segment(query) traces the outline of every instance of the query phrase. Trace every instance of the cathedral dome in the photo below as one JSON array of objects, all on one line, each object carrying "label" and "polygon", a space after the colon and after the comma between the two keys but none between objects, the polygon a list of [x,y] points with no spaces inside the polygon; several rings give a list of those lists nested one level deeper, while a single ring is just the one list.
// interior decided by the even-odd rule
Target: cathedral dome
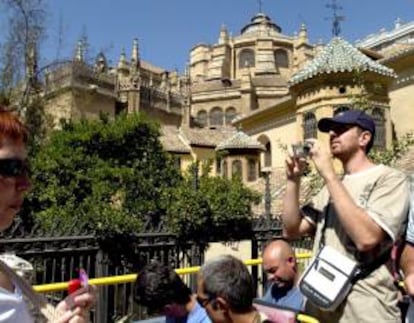
[{"label": "cathedral dome", "polygon": [[268,16],[263,13],[258,13],[252,18],[250,23],[245,26],[241,29],[241,35],[260,35],[265,34],[271,36],[275,36],[280,34],[282,30],[280,26],[273,22]]}]

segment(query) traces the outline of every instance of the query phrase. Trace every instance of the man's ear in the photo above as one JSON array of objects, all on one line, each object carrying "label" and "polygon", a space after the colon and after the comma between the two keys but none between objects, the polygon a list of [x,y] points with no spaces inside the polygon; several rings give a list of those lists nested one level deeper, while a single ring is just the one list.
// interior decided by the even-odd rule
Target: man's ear
[{"label": "man's ear", "polygon": [[287,259],[287,260],[292,269],[296,272],[297,268],[296,258],[292,256]]},{"label": "man's ear", "polygon": [[364,147],[367,147],[372,137],[372,135],[369,131],[365,130],[363,130],[360,136],[360,143],[364,145]]},{"label": "man's ear", "polygon": [[227,311],[229,309],[229,305],[225,299],[221,297],[217,297],[216,299],[212,301],[212,307],[214,310],[218,310]]}]

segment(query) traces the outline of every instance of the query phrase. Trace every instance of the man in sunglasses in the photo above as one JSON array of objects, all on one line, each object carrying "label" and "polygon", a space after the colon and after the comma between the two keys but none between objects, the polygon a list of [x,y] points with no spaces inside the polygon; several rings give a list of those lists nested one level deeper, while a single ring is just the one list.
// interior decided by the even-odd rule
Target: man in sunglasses
[{"label": "man in sunglasses", "polygon": [[[27,150],[28,131],[24,124],[11,112],[5,107],[0,106],[0,230],[6,230],[12,223],[15,216],[20,209],[23,203],[24,196],[30,187],[30,182],[28,177]],[[0,272],[0,322],[11,322],[32,323],[34,320],[30,313],[26,302],[19,287],[10,278],[5,272]],[[89,316],[90,308],[95,302],[95,290],[91,286],[82,288],[66,298],[57,305],[55,314],[56,322],[62,323],[69,322],[79,322],[77,323],[89,322]]]},{"label": "man in sunglasses", "polygon": [[[309,140],[310,146],[309,157],[325,184],[321,191],[305,206],[299,207],[299,193],[301,178],[306,168],[307,161],[304,157],[288,156],[286,160],[287,185],[284,200],[282,220],[286,237],[293,238],[305,235],[314,235],[314,254],[324,245],[332,248],[363,266],[370,267],[365,276],[355,281],[346,299],[334,311],[324,311],[307,301],[305,311],[325,322],[399,322],[401,319],[397,301],[398,290],[394,284],[393,277],[386,265],[393,242],[399,238],[406,220],[409,202],[409,184],[405,174],[384,165],[376,165],[367,155],[373,146],[375,133],[375,123],[369,115],[359,110],[349,110],[338,114],[331,118],[323,118],[318,123],[318,130],[329,135],[329,147],[315,139]],[[340,177],[336,174],[333,164],[333,157],[341,162],[344,174]]]},{"label": "man in sunglasses", "polygon": [[135,285],[134,299],[137,303],[147,307],[148,314],[161,314],[166,317],[157,317],[157,322],[178,323],[209,323],[211,322],[207,315],[202,303],[199,304],[196,297],[191,290],[181,279],[175,271],[175,270],[157,261],[153,260],[139,271]]},{"label": "man in sunglasses", "polygon": [[238,259],[230,255],[224,255],[212,259],[203,264],[198,274],[197,281],[197,298],[199,302],[206,310],[212,322],[217,323],[259,323],[267,321],[267,317],[262,314],[254,307],[253,302],[255,295],[255,290],[253,280],[246,266]]}]

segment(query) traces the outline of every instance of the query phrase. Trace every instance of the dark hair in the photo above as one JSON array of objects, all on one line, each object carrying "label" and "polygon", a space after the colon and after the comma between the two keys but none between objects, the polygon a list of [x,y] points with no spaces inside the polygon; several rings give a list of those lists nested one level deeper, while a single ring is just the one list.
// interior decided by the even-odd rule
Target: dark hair
[{"label": "dark hair", "polygon": [[5,138],[6,138],[16,142],[21,142],[26,144],[28,140],[28,129],[18,117],[5,106],[0,105],[0,146]]},{"label": "dark hair", "polygon": [[244,313],[251,310],[252,303],[255,296],[255,292],[253,280],[247,268],[242,261],[230,255],[224,255],[211,260],[204,264],[200,269],[200,273],[203,284],[204,293],[212,297],[221,297],[227,301],[231,310],[237,313]]},{"label": "dark hair", "polygon": [[147,264],[138,274],[135,285],[134,295],[134,299],[137,303],[147,307],[149,312],[153,312],[161,309],[166,305],[174,303],[185,305],[191,300],[192,291],[181,279],[173,269],[157,261],[151,261],[151,263]]}]

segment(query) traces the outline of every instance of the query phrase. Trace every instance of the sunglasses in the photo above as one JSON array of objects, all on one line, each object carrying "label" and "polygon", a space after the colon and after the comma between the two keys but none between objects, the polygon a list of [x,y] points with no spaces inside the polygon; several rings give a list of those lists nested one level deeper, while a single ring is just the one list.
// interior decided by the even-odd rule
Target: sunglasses
[{"label": "sunglasses", "polygon": [[197,294],[196,299],[200,306],[204,308],[212,301],[216,298],[215,296],[211,295],[207,297],[202,297],[198,295]]},{"label": "sunglasses", "polygon": [[27,161],[28,160],[24,160],[15,158],[7,158],[3,159],[0,159],[0,176],[7,177],[12,177],[25,176],[29,174],[29,165]]},{"label": "sunglasses", "polygon": [[342,125],[335,125],[330,129],[338,135],[340,135],[357,126],[350,124],[344,124]]}]

